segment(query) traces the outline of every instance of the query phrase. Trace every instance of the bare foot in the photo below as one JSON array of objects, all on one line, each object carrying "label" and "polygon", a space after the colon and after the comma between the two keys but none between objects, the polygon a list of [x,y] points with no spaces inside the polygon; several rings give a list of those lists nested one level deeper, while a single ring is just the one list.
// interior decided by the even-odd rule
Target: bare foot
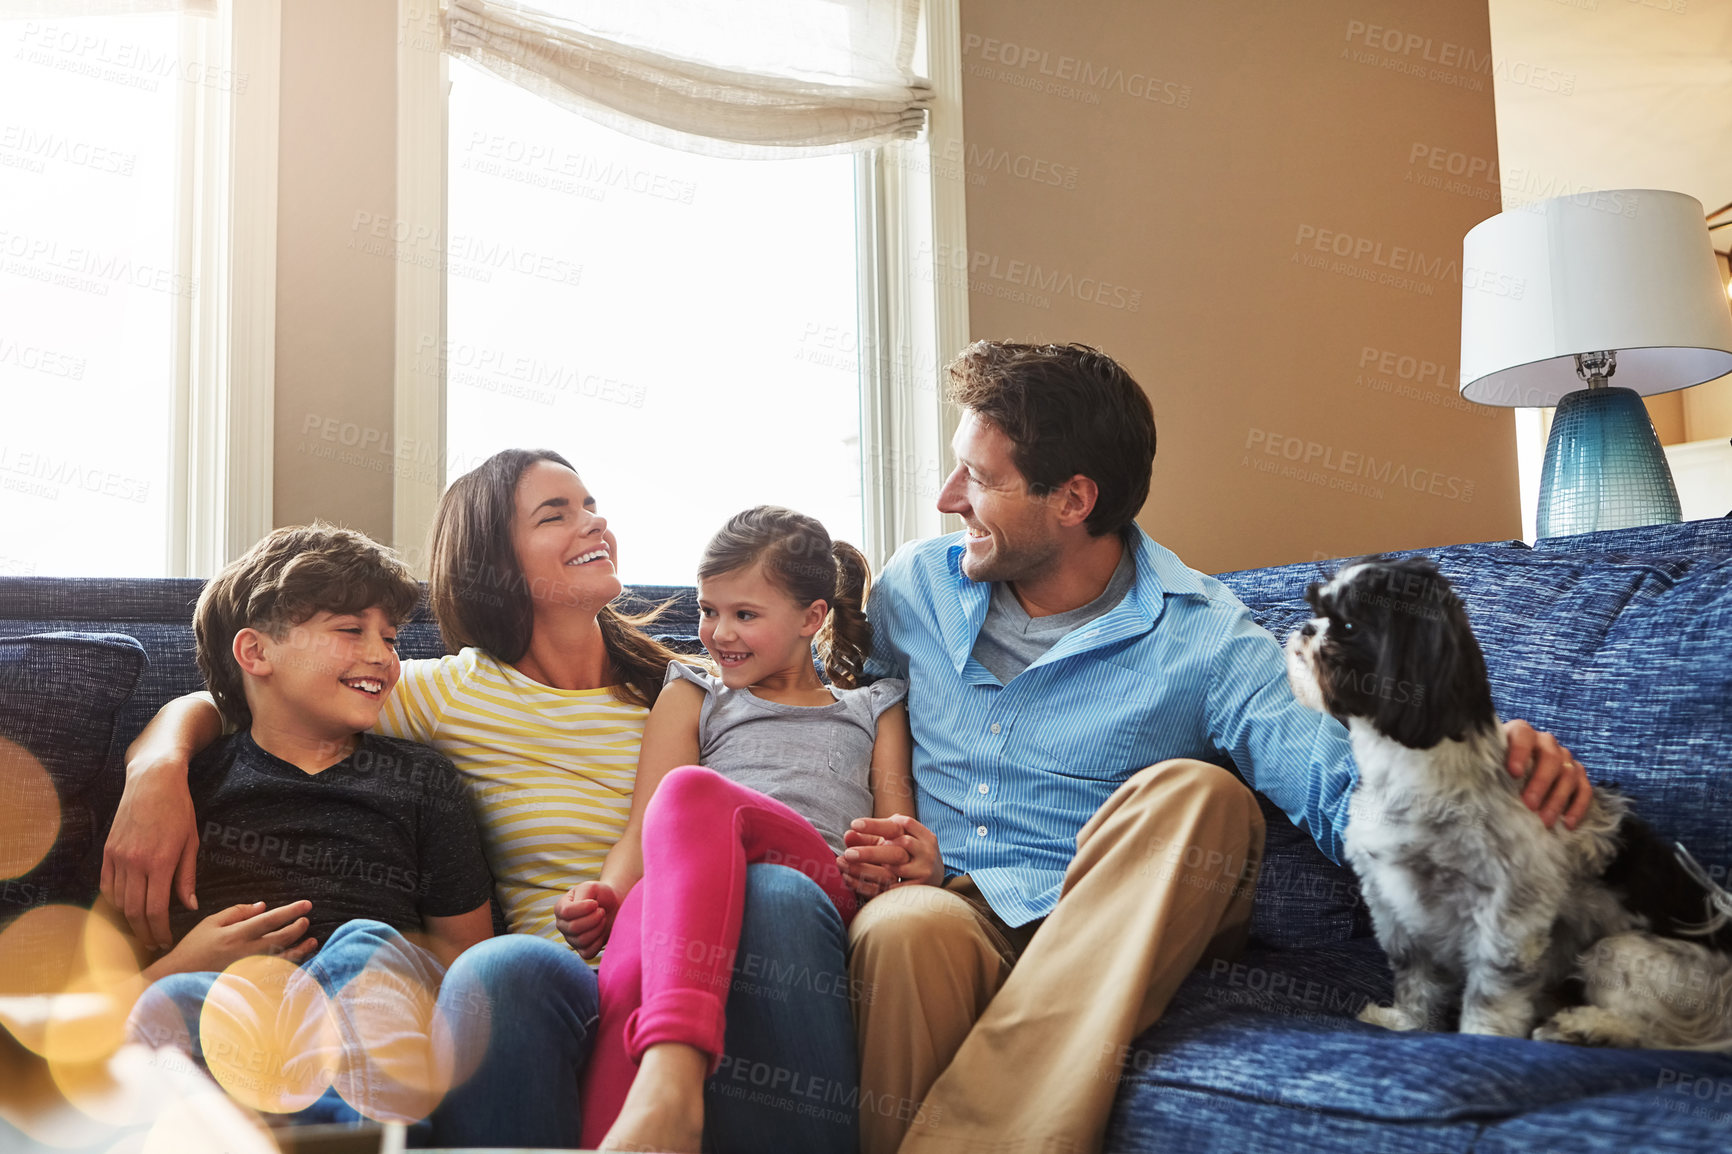
[{"label": "bare foot", "polygon": [[709,1070],[709,1056],[693,1047],[673,1042],[648,1047],[617,1119],[599,1144],[603,1151],[652,1151],[658,1154],[700,1154],[703,1126],[703,1081]]}]

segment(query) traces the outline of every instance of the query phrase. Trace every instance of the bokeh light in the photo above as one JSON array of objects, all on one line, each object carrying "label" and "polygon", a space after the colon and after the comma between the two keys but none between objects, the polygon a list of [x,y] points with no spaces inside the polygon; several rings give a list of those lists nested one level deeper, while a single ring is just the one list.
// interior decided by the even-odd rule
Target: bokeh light
[{"label": "bokeh light", "polygon": [[38,759],[21,746],[0,736],[0,880],[21,877],[39,865],[57,840],[61,825],[61,814],[58,795],[51,777]]},{"label": "bokeh light", "polygon": [[125,1041],[126,1020],[144,985],[132,949],[120,931],[102,917],[74,906],[52,905],[31,909],[0,932],[0,994],[18,996],[62,995],[45,1004],[44,1012],[12,1026],[10,1032],[23,1046],[52,1062],[83,1063],[105,1059]]},{"label": "bokeh light", "polygon": [[344,1036],[343,1056],[334,1082],[340,1095],[363,1116],[382,1122],[414,1122],[431,1114],[452,1084],[451,1033],[437,1007],[437,991],[427,977],[397,966],[369,965],[333,996],[333,1010]]},{"label": "bokeh light", "polygon": [[331,1084],[339,1061],[338,1033],[324,992],[312,977],[284,958],[260,955],[238,959],[217,979],[206,998],[200,1014],[200,1038],[205,1064],[216,1081],[240,1103],[266,1113],[290,1113],[312,1105]]}]

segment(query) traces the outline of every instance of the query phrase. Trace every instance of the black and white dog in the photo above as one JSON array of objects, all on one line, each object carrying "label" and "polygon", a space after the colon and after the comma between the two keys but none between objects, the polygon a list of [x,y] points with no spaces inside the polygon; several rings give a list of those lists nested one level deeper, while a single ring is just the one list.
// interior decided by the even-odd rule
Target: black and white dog
[{"label": "black and white dog", "polygon": [[1314,617],[1293,632],[1286,644],[1289,677],[1298,699],[1346,724],[1360,775],[1343,840],[1395,976],[1394,1005],[1367,1007],[1360,1020],[1397,1030],[1446,1029],[1458,1013],[1460,1031],[1604,1045],[1732,1050],[1732,897],[1711,882],[1686,852],[1663,844],[1615,791],[1601,786],[1576,829],[1548,828],[1521,800],[1522,783],[1505,771],[1506,741],[1493,704],[1484,659],[1460,601],[1430,561],[1367,559],[1306,590]]}]

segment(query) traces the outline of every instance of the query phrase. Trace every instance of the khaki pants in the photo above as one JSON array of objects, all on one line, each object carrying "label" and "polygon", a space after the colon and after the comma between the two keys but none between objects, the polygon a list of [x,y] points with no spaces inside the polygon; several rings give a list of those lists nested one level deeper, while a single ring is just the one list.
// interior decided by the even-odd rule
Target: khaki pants
[{"label": "khaki pants", "polygon": [[1253,794],[1230,772],[1200,761],[1173,759],[1140,771],[1119,788],[1081,830],[1057,907],[1039,924],[1011,929],[993,914],[966,876],[940,887],[905,886],[868,901],[851,926],[850,958],[861,1059],[860,1122],[863,1152],[1087,1153],[1099,1150],[1130,1041],[1158,1019],[1181,981],[1203,958],[1235,955],[1246,938],[1265,832]]}]

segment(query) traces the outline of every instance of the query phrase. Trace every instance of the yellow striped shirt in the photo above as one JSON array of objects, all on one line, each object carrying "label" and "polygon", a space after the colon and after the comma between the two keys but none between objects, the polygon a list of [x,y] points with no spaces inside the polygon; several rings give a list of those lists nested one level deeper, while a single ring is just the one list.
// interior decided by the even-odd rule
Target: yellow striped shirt
[{"label": "yellow striped shirt", "polygon": [[542,685],[477,648],[466,648],[456,655],[402,662],[402,677],[385,704],[374,733],[426,743],[450,759],[468,783],[496,891],[513,932],[533,933],[563,942],[554,925],[553,901],[574,883],[597,878],[606,854],[622,834],[629,812],[646,709],[616,699],[611,689],[564,690]]}]

